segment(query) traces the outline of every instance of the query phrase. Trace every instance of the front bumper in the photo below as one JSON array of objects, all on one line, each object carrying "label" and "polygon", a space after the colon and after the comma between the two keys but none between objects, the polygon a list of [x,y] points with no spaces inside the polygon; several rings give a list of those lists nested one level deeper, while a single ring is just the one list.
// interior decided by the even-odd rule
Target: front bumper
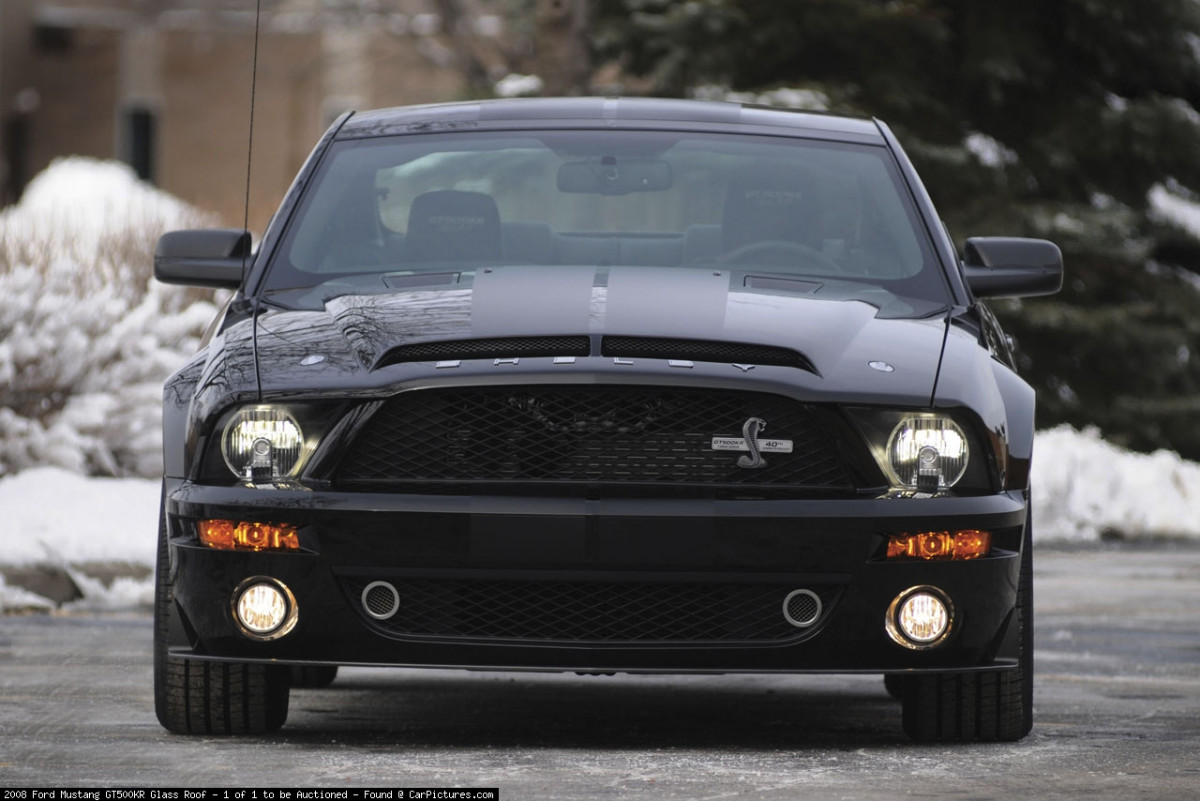
[{"label": "front bumper", "polygon": [[[245,661],[542,670],[657,672],[869,672],[998,669],[1015,666],[1016,649],[1009,630],[1016,599],[1027,502],[1020,492],[968,498],[743,501],[383,495],[212,487],[180,482],[168,487],[166,502],[173,597],[170,651],[193,658]],[[885,612],[898,594],[922,584],[937,587],[952,600],[956,613],[952,634],[936,649],[917,651],[899,646],[885,633]],[[232,595],[239,584],[256,575],[279,580],[294,593],[299,613],[293,632],[269,643],[246,638],[233,620]],[[886,562],[881,558],[888,533],[967,528],[990,530],[995,536],[992,555],[968,562]],[[302,552],[284,553],[216,551],[199,544],[194,521],[206,518],[297,524]],[[396,589],[405,613],[381,621],[364,610],[364,589],[381,582]],[[821,600],[817,621],[801,628],[787,623],[780,603],[799,588]]]}]

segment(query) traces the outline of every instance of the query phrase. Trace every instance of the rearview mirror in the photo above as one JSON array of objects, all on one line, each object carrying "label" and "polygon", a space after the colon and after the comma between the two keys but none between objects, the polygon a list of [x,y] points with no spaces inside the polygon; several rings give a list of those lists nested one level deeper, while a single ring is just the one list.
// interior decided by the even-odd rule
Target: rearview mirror
[{"label": "rearview mirror", "polygon": [[558,189],[562,192],[609,195],[623,195],[633,193],[668,190],[674,183],[669,163],[657,159],[635,158],[618,158],[614,156],[605,156],[597,159],[565,163],[559,168],[557,180]]},{"label": "rearview mirror", "polygon": [[1060,249],[1050,241],[1039,239],[1000,237],[975,237],[967,240],[964,250],[963,276],[976,297],[1028,297],[1054,294],[1061,289],[1063,280],[1063,263]]}]

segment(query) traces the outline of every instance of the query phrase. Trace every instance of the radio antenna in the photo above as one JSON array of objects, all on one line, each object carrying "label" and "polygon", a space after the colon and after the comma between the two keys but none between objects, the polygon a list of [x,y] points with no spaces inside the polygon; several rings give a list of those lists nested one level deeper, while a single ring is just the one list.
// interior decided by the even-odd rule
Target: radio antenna
[{"label": "radio antenna", "polygon": [[[257,68],[261,11],[261,0],[256,0],[251,86],[250,101],[248,145],[244,210],[243,231],[250,232],[248,223],[251,183],[251,174],[257,75]],[[242,268],[244,277],[250,247],[244,247],[242,256],[243,264]]]}]

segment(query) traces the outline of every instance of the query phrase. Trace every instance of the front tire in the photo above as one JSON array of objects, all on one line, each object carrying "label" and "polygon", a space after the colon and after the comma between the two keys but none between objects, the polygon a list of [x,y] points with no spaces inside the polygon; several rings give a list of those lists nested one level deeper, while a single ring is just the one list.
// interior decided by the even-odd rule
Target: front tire
[{"label": "front tire", "polygon": [[905,677],[901,689],[903,728],[912,739],[922,742],[989,741],[1014,741],[1022,739],[1031,731],[1033,720],[1033,621],[1032,541],[1031,523],[1027,522],[1022,550],[1019,582],[1013,625],[1017,626],[1019,649],[1017,670],[976,673],[921,674]]},{"label": "front tire", "polygon": [[261,664],[213,662],[176,657],[169,654],[170,627],[173,601],[169,559],[168,536],[164,504],[160,511],[160,525],[157,550],[154,621],[154,688],[156,715],[162,726],[173,733],[200,735],[261,734],[278,730],[284,723],[288,713],[290,675],[288,669]]}]

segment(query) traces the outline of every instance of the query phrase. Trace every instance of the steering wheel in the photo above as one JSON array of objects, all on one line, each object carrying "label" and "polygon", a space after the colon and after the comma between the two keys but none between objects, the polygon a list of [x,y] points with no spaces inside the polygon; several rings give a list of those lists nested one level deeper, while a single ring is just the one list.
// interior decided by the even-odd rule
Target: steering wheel
[{"label": "steering wheel", "polygon": [[[743,261],[754,263],[756,258],[761,260],[756,263],[773,265],[786,264],[796,260],[805,261],[810,265],[818,267],[820,272],[842,273],[842,269],[837,263],[823,253],[802,243],[786,240],[758,240],[738,247],[720,257],[719,261],[727,263],[735,263]],[[763,260],[767,255],[772,255],[777,258]]]}]

